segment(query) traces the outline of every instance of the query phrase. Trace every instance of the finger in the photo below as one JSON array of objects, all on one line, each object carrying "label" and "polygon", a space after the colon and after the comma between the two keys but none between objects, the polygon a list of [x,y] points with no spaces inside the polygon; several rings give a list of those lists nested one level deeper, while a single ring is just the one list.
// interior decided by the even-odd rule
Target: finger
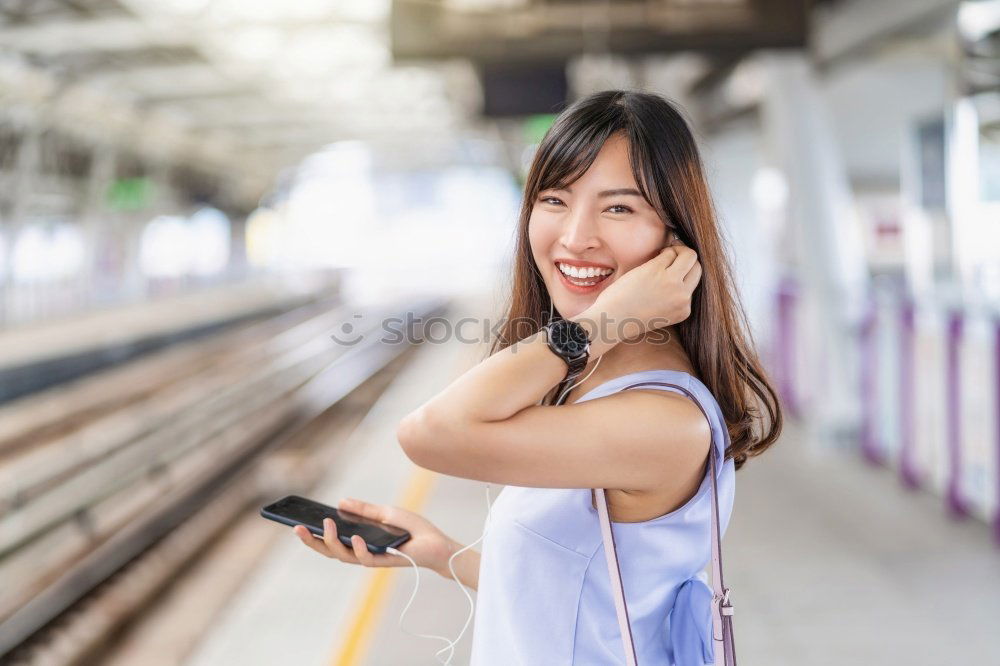
[{"label": "finger", "polygon": [[366,502],[352,498],[343,498],[338,503],[338,507],[346,511],[355,513],[364,517],[383,522],[387,521],[387,515],[386,507]]},{"label": "finger", "polygon": [[354,554],[358,561],[365,566],[374,566],[375,564],[373,554],[369,552],[362,537],[358,535],[352,535],[351,540]]},{"label": "finger", "polygon": [[697,253],[693,250],[685,246],[673,246],[678,255],[667,268],[668,273],[681,280],[687,273],[698,259]]},{"label": "finger", "polygon": [[658,260],[662,263],[664,267],[669,267],[676,258],[678,246],[667,246],[661,250],[657,257]]},{"label": "finger", "polygon": [[324,530],[323,541],[326,547],[333,556],[342,561],[352,563],[358,563],[350,548],[341,542],[338,535],[335,521],[328,517],[323,520]]},{"label": "finger", "polygon": [[293,531],[306,546],[327,557],[333,557],[332,553],[330,553],[323,541],[317,538],[304,526],[298,525],[293,528]]},{"label": "finger", "polygon": [[696,261],[694,264],[684,277],[682,281],[686,284],[694,286],[698,283],[702,274],[702,266],[700,262]]}]

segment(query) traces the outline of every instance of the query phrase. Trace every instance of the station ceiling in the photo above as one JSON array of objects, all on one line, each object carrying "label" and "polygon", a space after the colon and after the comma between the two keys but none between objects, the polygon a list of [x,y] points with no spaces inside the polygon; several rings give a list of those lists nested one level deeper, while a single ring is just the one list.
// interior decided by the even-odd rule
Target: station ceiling
[{"label": "station ceiling", "polygon": [[481,132],[482,98],[475,65],[497,59],[559,60],[587,50],[628,53],[686,50],[729,55],[760,46],[795,46],[805,43],[805,0],[652,0],[615,2],[587,0],[189,0],[0,0],[0,113],[14,126],[42,122],[84,140],[123,147],[144,159],[180,163],[211,172],[224,172],[247,199],[260,195],[280,171],[321,146],[340,139],[364,139],[385,157],[450,160],[460,138]]}]

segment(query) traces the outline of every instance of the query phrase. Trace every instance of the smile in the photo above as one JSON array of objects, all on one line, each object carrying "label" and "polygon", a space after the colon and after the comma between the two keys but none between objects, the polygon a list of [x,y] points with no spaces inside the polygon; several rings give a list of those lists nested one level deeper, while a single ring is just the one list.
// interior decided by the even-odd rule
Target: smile
[{"label": "smile", "polygon": [[556,265],[565,283],[577,288],[588,288],[596,286],[606,280],[614,271],[613,269],[596,267],[578,267],[556,261]]}]

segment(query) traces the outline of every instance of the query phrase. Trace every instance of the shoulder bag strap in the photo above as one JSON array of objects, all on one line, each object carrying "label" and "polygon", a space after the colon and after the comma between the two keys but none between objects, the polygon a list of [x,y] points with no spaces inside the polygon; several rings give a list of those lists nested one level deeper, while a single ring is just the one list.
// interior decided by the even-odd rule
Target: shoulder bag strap
[{"label": "shoulder bag strap", "polygon": [[[721,554],[715,454],[712,449],[709,454],[710,472],[712,491],[711,534],[712,583],[714,592],[712,605],[713,645],[716,666],[736,666],[732,626],[733,607],[729,599],[729,588],[724,587]],[[595,489],[596,505],[599,515],[606,558],[615,599],[615,603],[628,666],[637,666],[637,662],[619,565],[614,543],[614,537],[609,515],[609,507],[604,489]],[[708,418],[700,401],[691,391],[680,385],[663,382],[643,382],[626,386],[622,390],[648,385],[669,386],[681,390],[693,400]],[[716,446],[713,437],[712,447]]]}]

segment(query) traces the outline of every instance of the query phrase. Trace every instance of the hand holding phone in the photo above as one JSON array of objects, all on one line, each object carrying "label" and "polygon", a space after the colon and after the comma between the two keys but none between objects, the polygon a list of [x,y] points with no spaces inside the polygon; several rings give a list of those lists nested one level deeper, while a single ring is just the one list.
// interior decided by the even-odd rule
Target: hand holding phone
[{"label": "hand holding phone", "polygon": [[[260,514],[284,524],[292,524],[296,534],[305,545],[327,557],[349,563],[367,566],[410,566],[410,562],[403,557],[385,553],[383,548],[372,548],[365,536],[346,527],[347,532],[342,532],[339,523],[332,519],[332,513],[353,518],[352,522],[361,523],[353,517],[359,517],[378,528],[396,528],[408,534],[409,538],[399,546],[391,546],[405,553],[420,566],[430,569],[443,576],[450,577],[448,558],[461,546],[421,515],[396,506],[375,504],[349,498],[340,500],[336,509],[307,500],[324,508],[317,523],[308,528],[302,520],[272,518],[264,512],[279,515],[268,506]],[[328,517],[327,524],[323,525],[323,519]]]},{"label": "hand holding phone", "polygon": [[321,540],[324,536],[324,519],[331,518],[336,526],[339,541],[346,546],[351,546],[353,536],[360,536],[364,541],[369,551],[375,553],[384,553],[388,547],[396,548],[410,539],[411,535],[404,529],[379,522],[361,515],[332,507],[309,499],[294,495],[289,495],[260,509],[262,516],[280,523],[293,526],[302,525]]}]

